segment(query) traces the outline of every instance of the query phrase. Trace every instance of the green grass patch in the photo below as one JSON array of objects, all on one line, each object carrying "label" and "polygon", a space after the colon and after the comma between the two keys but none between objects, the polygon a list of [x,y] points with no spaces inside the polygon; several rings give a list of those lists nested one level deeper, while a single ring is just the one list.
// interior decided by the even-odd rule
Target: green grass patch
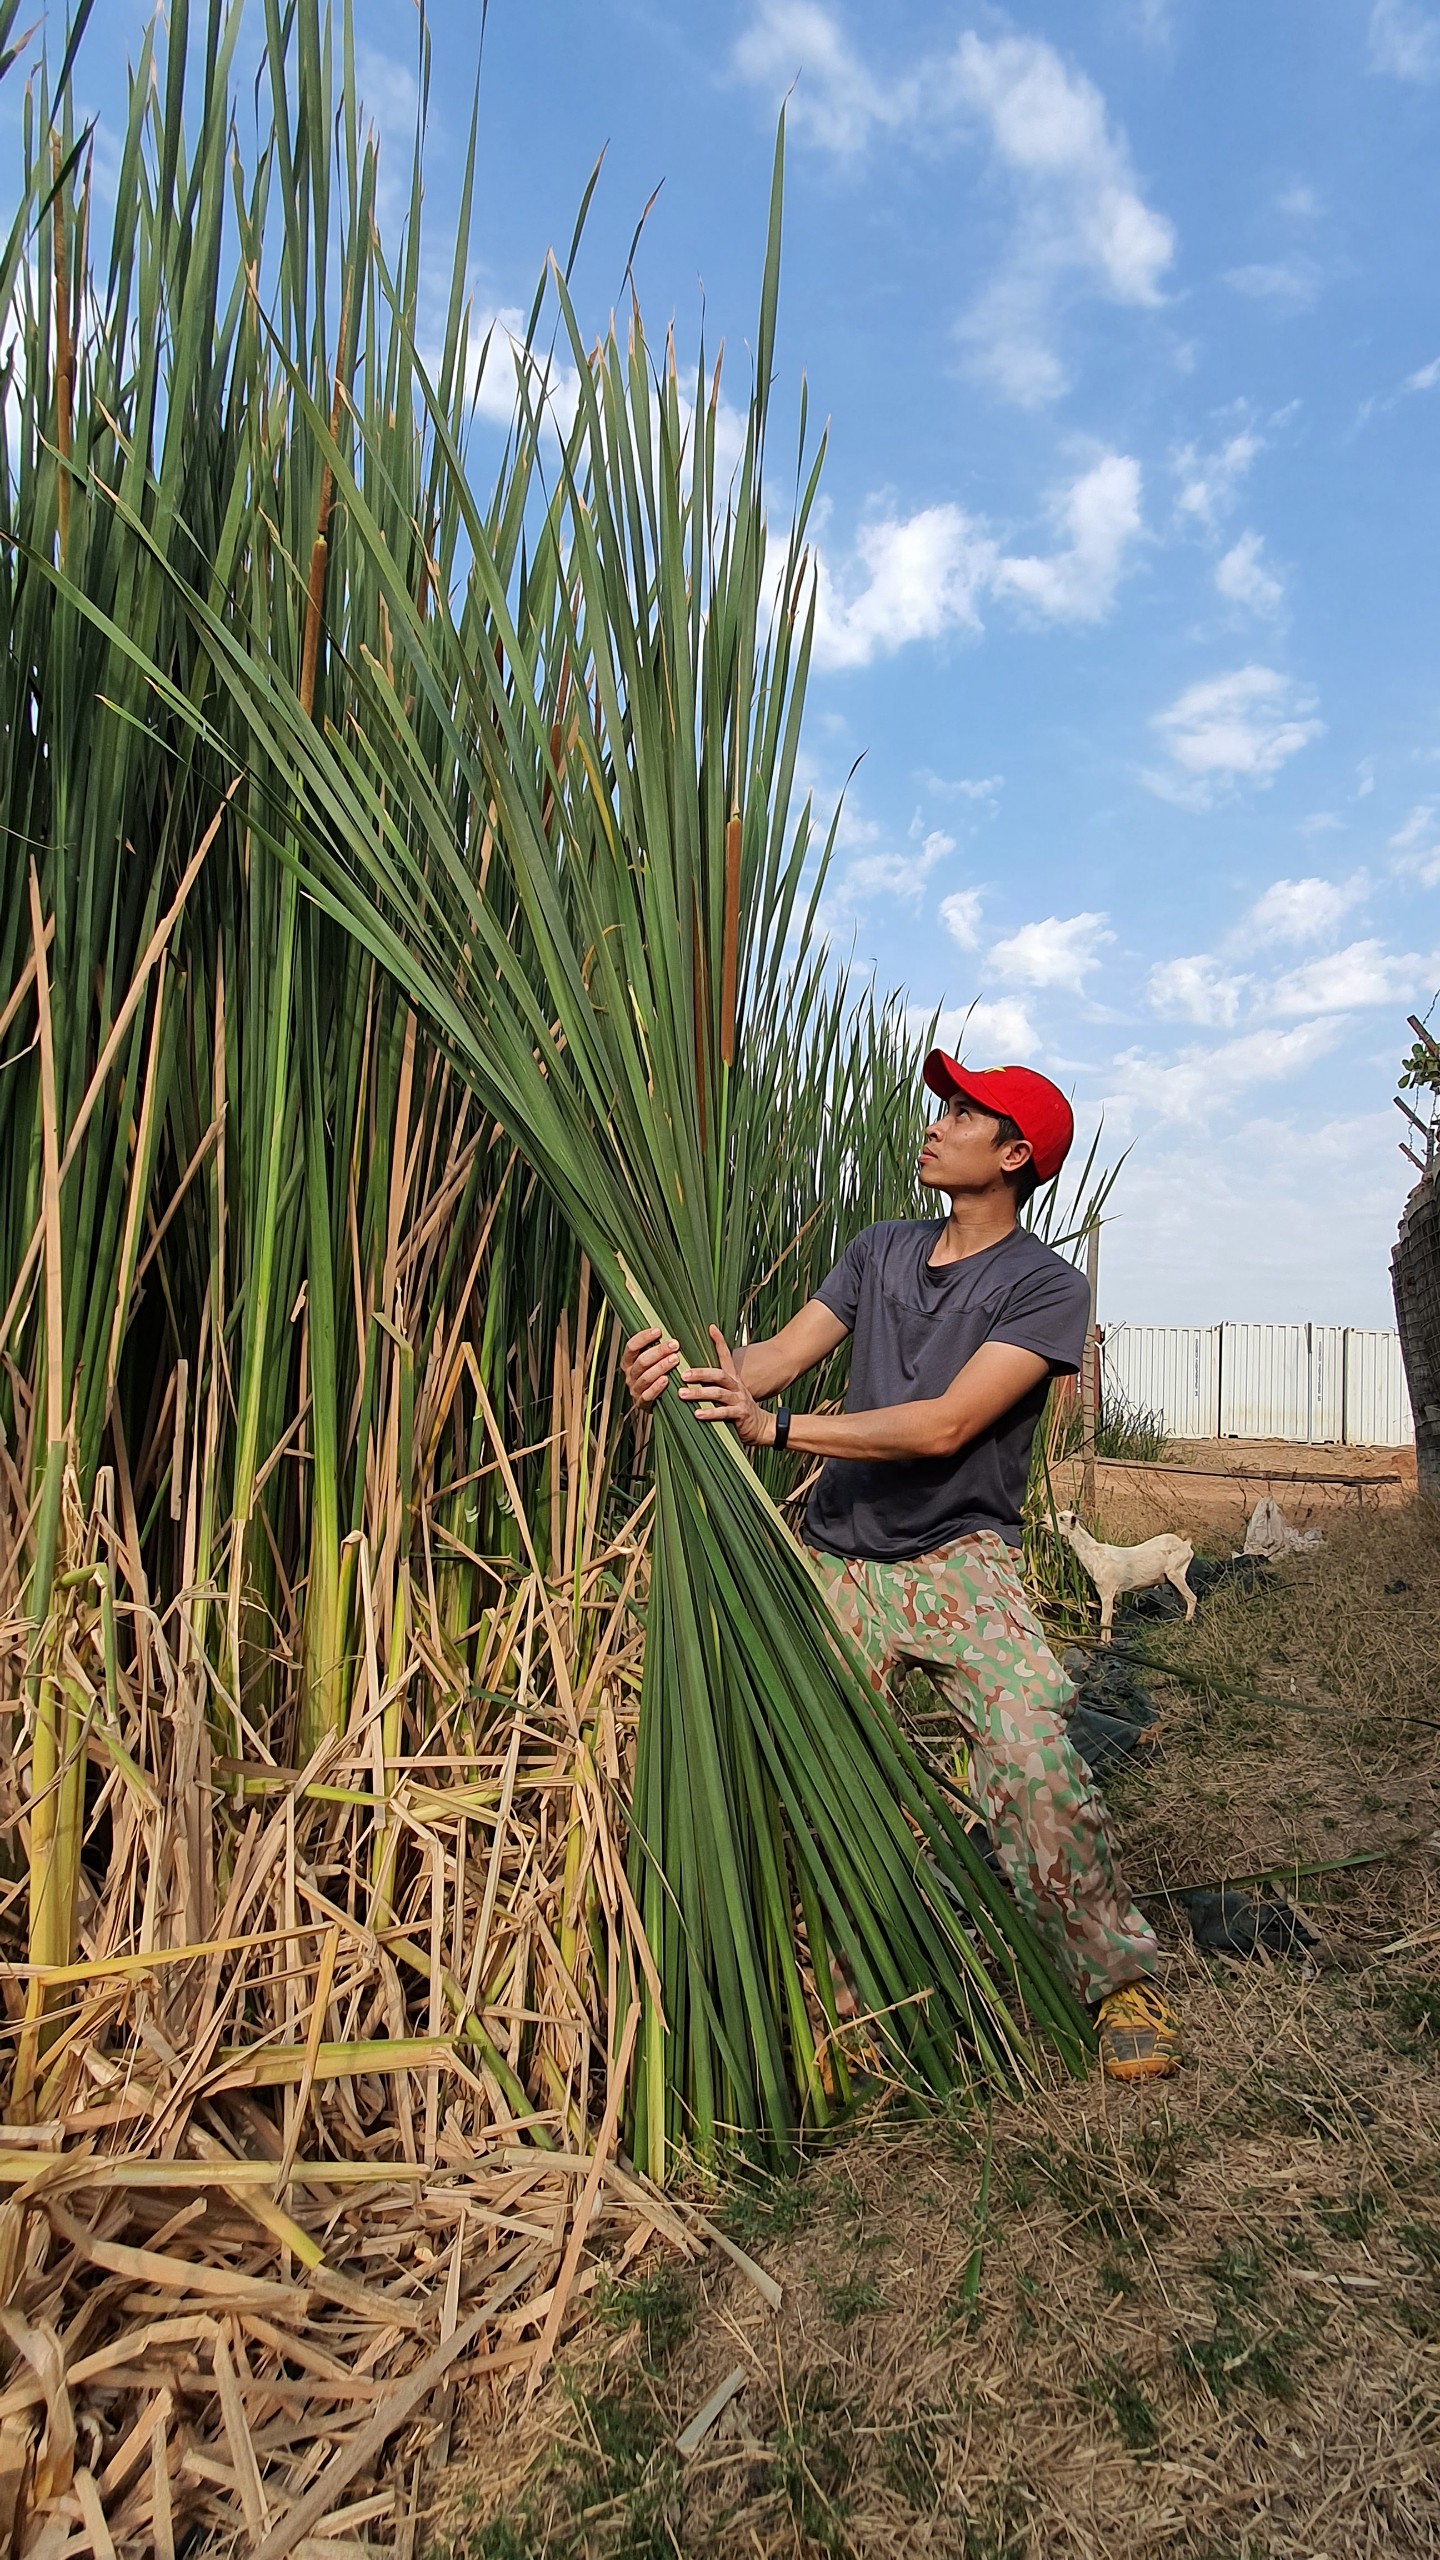
[{"label": "green grass patch", "polygon": [[1338,2239],[1352,2242],[1363,2241],[1373,2222],[1384,2212],[1384,2197],[1362,2188],[1350,2199],[1331,2205],[1316,2205],[1316,2215],[1323,2227]]},{"label": "green grass patch", "polygon": [[775,2435],[772,2453],[775,2481],[797,2535],[823,2552],[841,2554],[849,2548],[843,2525],[855,2460],[853,2427],[849,2414],[823,2375],[809,2375],[787,2421]]},{"label": "green grass patch", "polygon": [[1020,2560],[1026,2546],[1027,2528],[1023,2511],[1011,2500],[1003,2499],[999,2504],[981,2512],[965,2514],[959,2521],[958,2560]]},{"label": "green grass patch", "polygon": [[595,2307],[597,2320],[611,2331],[622,2332],[634,2325],[639,2329],[644,2355],[650,2361],[664,2358],[688,2337],[694,2325],[695,2305],[691,2288],[679,2270],[666,2264],[629,2282],[605,2281],[599,2289]]},{"label": "green grass patch", "polygon": [[829,2316],[840,2326],[847,2327],[863,2315],[884,2309],[884,2296],[873,2278],[853,2271],[850,2276],[836,2285],[820,2288],[822,2301]]},{"label": "green grass patch", "polygon": [[555,2538],[552,2548],[574,2554],[574,2560],[604,2554],[606,2560],[673,2560],[675,2546],[669,2519],[677,2512],[682,2470],[670,2427],[642,2390],[624,2388],[601,2395],[573,2394],[573,2404],[589,2443],[591,2461],[584,2463],[572,2456],[566,2467],[563,2485],[568,2515],[568,2539]]},{"label": "green grass patch", "polygon": [[1114,2299],[1132,2298],[1137,2290],[1132,2274],[1115,2258],[1108,2256],[1101,2261],[1098,2271],[1100,2282],[1106,2293]]},{"label": "green grass patch", "polygon": [[1136,2249],[1143,2235],[1157,2233],[1169,2226],[1167,2202],[1177,2191],[1179,2163],[1192,2137],[1162,2118],[1139,2135],[1118,2159],[1106,2149],[1091,2150],[1088,2145],[1022,2144],[1006,2162],[1007,2194],[1012,2205],[1029,2206],[1043,2190],[1084,2232],[1105,2243],[1110,2254]]},{"label": "green grass patch", "polygon": [[1415,2221],[1408,2221],[1395,2227],[1395,2237],[1419,2256],[1429,2272],[1440,2272],[1440,2229],[1431,2224]]},{"label": "green grass patch", "polygon": [[932,2513],[940,2502],[941,2490],[937,2456],[943,2420],[935,2413],[923,2413],[902,2427],[888,2431],[882,2441],[882,2464],[885,2480],[918,2514]]},{"label": "green grass patch", "polygon": [[1343,2142],[1354,2139],[1358,2132],[1375,2121],[1374,2109],[1366,2102],[1341,2090],[1319,2094],[1271,2086],[1265,2094],[1269,2112],[1281,2130],[1298,2137]]},{"label": "green grass patch", "polygon": [[1082,2387],[1081,2396],[1107,2413],[1127,2448],[1141,2454],[1154,2450],[1159,2441],[1159,2425],[1153,2409],[1135,2372],[1120,2358],[1107,2358],[1099,2375]]},{"label": "green grass patch", "polygon": [[604,2387],[592,2391],[580,2375],[566,2376],[565,2388],[576,2420],[576,2437],[567,2433],[532,2479],[519,2510],[449,2536],[436,2544],[437,2560],[558,2560],[674,2560],[684,2469],[675,2448],[673,2424],[647,2386],[654,2366],[689,2333],[693,2310],[685,2289],[667,2269],[629,2284],[612,2284],[602,2290],[595,2309],[601,2324],[618,2332],[639,2330],[639,2355]]},{"label": "green grass patch", "polygon": [[480,2525],[451,2532],[438,2539],[434,2546],[436,2560],[533,2560],[541,2546],[534,2540],[529,2523],[506,2516],[500,2516]]},{"label": "green grass patch", "polygon": [[1440,1982],[1423,1978],[1401,1979],[1388,1986],[1381,1995],[1393,2018],[1393,2029],[1387,2039],[1397,2053],[1412,2059],[1433,2059],[1440,2050]]},{"label": "green grass patch", "polygon": [[1231,2313],[1218,2314],[1209,2334],[1176,2349],[1179,2369],[1203,2381],[1223,2409],[1237,2391],[1249,2386],[1282,2403],[1293,2403],[1298,2389],[1287,2359],[1305,2342],[1298,2331],[1281,2330],[1269,2335],[1246,2331]]},{"label": "green grass patch", "polygon": [[1307,2327],[1276,2321],[1267,2305],[1268,2274],[1261,2254],[1249,2244],[1224,2250],[1202,2268],[1212,2287],[1216,2305],[1211,2329],[1205,2336],[1176,2347],[1176,2361],[1180,2371],[1204,2383],[1222,2409],[1237,2392],[1250,2388],[1282,2403],[1292,2403],[1298,2391],[1294,2360],[1307,2343]]},{"label": "green grass patch", "polygon": [[1254,2305],[1264,2292],[1268,2279],[1263,2259],[1253,2245],[1244,2244],[1223,2250],[1213,2259],[1204,2263],[1201,2270],[1217,2293],[1233,2304]]},{"label": "green grass patch", "polygon": [[812,2221],[818,2200],[814,2183],[800,2174],[782,2174],[770,2177],[754,2171],[739,2178],[725,2191],[714,2217],[730,2237],[747,2250],[790,2238]]}]

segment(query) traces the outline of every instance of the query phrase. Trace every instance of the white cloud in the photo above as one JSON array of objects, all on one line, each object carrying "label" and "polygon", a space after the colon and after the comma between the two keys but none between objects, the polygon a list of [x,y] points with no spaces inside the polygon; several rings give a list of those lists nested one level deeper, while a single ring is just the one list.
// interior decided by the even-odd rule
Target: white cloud
[{"label": "white cloud", "polygon": [[1022,408],[1040,408],[1063,397],[1069,386],[1069,373],[1051,341],[1051,292],[1045,280],[1019,260],[986,287],[957,329],[961,343],[968,348],[974,368],[1003,398]]},{"label": "white cloud", "polygon": [[1434,804],[1420,804],[1389,840],[1389,848],[1395,858],[1390,868],[1398,875],[1414,878],[1427,887],[1440,886],[1440,829]]},{"label": "white cloud", "polygon": [[1102,620],[1110,608],[1130,546],[1142,530],[1140,465],[1130,458],[1110,454],[1075,481],[1062,503],[1059,513],[1069,544],[1049,557],[1001,559],[993,578],[996,592],[1016,596],[1050,619],[1080,622]]},{"label": "white cloud", "polygon": [[1056,299],[1063,283],[1077,281],[1121,304],[1154,306],[1174,253],[1174,229],[1143,201],[1122,134],[1113,126],[1101,91],[1046,42],[1029,36],[963,34],[950,52],[930,53],[890,76],[860,56],[833,11],[814,0],[761,0],[732,57],[736,71],[777,101],[795,81],[789,115],[795,132],[842,158],[855,158],[875,135],[901,133],[927,154],[981,130],[1015,194],[1015,229],[1002,269],[976,300],[960,329],[978,367],[1006,397],[1031,406],[1056,397],[1065,388],[1065,369],[1053,345]]},{"label": "white cloud", "polygon": [[1323,732],[1323,723],[1313,716],[1314,698],[1298,693],[1291,680],[1273,669],[1252,665],[1193,684],[1151,722],[1172,760],[1174,772],[1146,772],[1142,777],[1151,790],[1178,805],[1204,809],[1242,782],[1267,788],[1290,757]]},{"label": "white cloud", "polygon": [[355,57],[357,87],[365,115],[380,134],[401,132],[413,140],[419,112],[419,92],[414,68],[363,39],[357,43]]},{"label": "white cloud", "polygon": [[941,1014],[936,1027],[936,1043],[950,1054],[986,1064],[997,1062],[1012,1063],[1033,1056],[1042,1044],[1021,1000],[1002,998],[991,1002],[979,1001],[968,1007],[951,1008]]},{"label": "white cloud", "polygon": [[885,81],[860,59],[830,12],[812,0],[765,0],[734,48],[733,63],[740,76],[778,98],[789,92],[786,121],[793,132],[842,157],[860,152],[874,130],[909,124],[920,112],[922,101],[914,78]]},{"label": "white cloud", "polygon": [[[1111,1203],[1101,1264],[1101,1307],[1105,1321],[1209,1324],[1224,1318],[1284,1322],[1306,1319],[1389,1328],[1395,1322],[1388,1284],[1388,1249],[1412,1173],[1395,1149],[1394,1111],[1383,1109],[1319,1118],[1305,1084],[1254,1097],[1273,1108],[1203,1115],[1182,1131],[1143,1128]],[[1337,1220],[1333,1204],[1343,1197],[1347,1215]],[[1113,1112],[1105,1132],[1108,1140],[1119,1116]],[[1283,1098],[1293,1102],[1289,1112],[1274,1108]]]},{"label": "white cloud", "polygon": [[1099,950],[1115,940],[1103,913],[1086,912],[1067,919],[1052,917],[1026,924],[991,950],[989,964],[1004,978],[1035,987],[1081,988],[1085,977],[1100,965]]},{"label": "white cloud", "polygon": [[1143,307],[1157,306],[1175,245],[1173,228],[1140,195],[1123,137],[1112,127],[1102,94],[1082,73],[1069,69],[1051,46],[1036,38],[1008,36],[989,41],[967,32],[953,56],[952,75],[956,99],[985,118],[996,157],[1009,173],[1017,194],[1017,227],[1006,264],[961,325],[978,370],[1005,396],[1030,407],[1057,397],[1066,387],[1065,369],[1053,345],[1055,297],[1064,279],[1078,277],[1115,302]]},{"label": "white cloud", "polygon": [[1235,504],[1240,484],[1264,448],[1264,440],[1248,428],[1231,435],[1215,452],[1204,454],[1192,443],[1175,454],[1173,467],[1180,483],[1176,502],[1178,511],[1211,531]]},{"label": "white cloud", "polygon": [[[1269,981],[1233,968],[1224,960],[1202,952],[1155,965],[1146,989],[1151,1008],[1162,1015],[1228,1030],[1247,1015],[1250,1022],[1316,1018],[1404,1004],[1430,988],[1440,975],[1440,954],[1395,953],[1373,937],[1299,963]],[[1320,939],[1368,887],[1363,873],[1350,883],[1280,882],[1259,901],[1230,940],[1237,952],[1271,943]]]},{"label": "white cloud", "polygon": [[960,777],[944,775],[928,767],[916,768],[915,778],[927,796],[939,798],[959,798],[983,807],[987,815],[994,815],[998,804],[998,797],[1004,787],[1005,776],[998,774],[986,777]]},{"label": "white cloud", "polygon": [[1434,832],[1437,806],[1433,803],[1416,805],[1399,829],[1388,839],[1391,850],[1404,853],[1412,852],[1418,844]]},{"label": "white cloud", "polygon": [[1018,999],[1002,999],[979,1003],[973,1008],[970,1019],[968,1044],[972,1052],[978,1050],[1003,1063],[1013,1062],[1034,1054],[1041,1044],[1022,1003]]},{"label": "white cloud", "polygon": [[1159,51],[1168,46],[1174,34],[1174,0],[1129,0],[1124,12],[1125,20],[1132,32],[1147,48]]},{"label": "white cloud", "polygon": [[[861,666],[917,640],[936,640],[955,630],[980,630],[980,602],[988,595],[1011,598],[1044,620],[1099,621],[1109,609],[1131,544],[1141,531],[1139,466],[1128,457],[1106,455],[1053,501],[1052,512],[1066,541],[1051,556],[1009,557],[985,522],[948,501],[905,518],[887,517],[862,525],[855,539],[856,562],[837,576],[824,552],[816,549],[817,604],[815,654],[818,665],[839,669]],[[990,796],[996,785],[988,782],[966,787],[977,798]]]},{"label": "white cloud", "polygon": [[1133,1049],[1115,1060],[1117,1098],[1169,1120],[1209,1122],[1218,1104],[1231,1101],[1257,1084],[1283,1080],[1302,1073],[1334,1047],[1342,1035],[1343,1018],[1334,1016],[1300,1024],[1288,1031],[1263,1028],[1208,1049],[1194,1047],[1183,1052],[1180,1059],[1168,1065]]},{"label": "white cloud", "polygon": [[1147,998],[1152,1008],[1162,1016],[1182,1018],[1206,1027],[1230,1028],[1238,1019],[1242,995],[1250,982],[1245,977],[1228,974],[1220,963],[1207,954],[1195,954],[1153,966],[1147,980]]},{"label": "white cloud", "polygon": [[860,818],[844,809],[836,839],[840,848],[863,847],[827,883],[824,901],[827,922],[835,922],[841,914],[879,895],[913,905],[919,900],[938,865],[955,850],[955,838],[937,829],[921,835],[918,827],[911,830],[911,849],[884,843],[884,831],[877,822]]},{"label": "white cloud", "polygon": [[388,222],[402,216],[408,203],[414,145],[420,113],[419,87],[414,67],[367,41],[358,41],[355,50],[356,84],[364,120],[373,127],[379,147],[377,182],[377,212]]},{"label": "white cloud", "polygon": [[1440,80],[1440,19],[1411,0],[1374,0],[1370,21],[1370,67],[1373,71],[1424,85]]},{"label": "white cloud", "polygon": [[393,183],[409,176],[409,162],[420,114],[419,88],[414,66],[361,39],[355,47],[356,84],[363,117],[372,126],[383,149],[405,152],[406,168],[389,172]]},{"label": "white cloud", "polygon": [[1269,302],[1283,309],[1298,311],[1312,308],[1325,281],[1323,270],[1313,258],[1297,254],[1274,262],[1256,262],[1228,271],[1225,279],[1232,289],[1250,298]]},{"label": "white cloud", "polygon": [[1353,431],[1359,431],[1373,415],[1387,415],[1407,397],[1427,393],[1440,385],[1440,356],[1411,371],[1390,393],[1372,395],[1362,401],[1357,412]]},{"label": "white cloud", "polygon": [[850,889],[871,895],[879,890],[911,902],[918,900],[936,867],[955,849],[955,838],[937,829],[924,835],[914,852],[897,852],[859,858],[846,875]]},{"label": "white cloud", "polygon": [[1440,968],[1440,955],[1391,954],[1376,939],[1367,939],[1306,963],[1278,979],[1268,993],[1270,1005],[1279,1016],[1346,1012],[1374,1006],[1401,1006],[1434,984]]},{"label": "white cloud", "polygon": [[816,552],[817,601],[815,654],[818,665],[838,668],[861,666],[914,640],[935,639],[956,628],[979,629],[976,597],[991,577],[998,554],[996,543],[966,511],[946,502],[902,520],[891,518],[860,527],[855,547],[863,578],[847,580],[849,596],[837,592],[824,553]]},{"label": "white cloud", "polygon": [[1244,533],[1218,563],[1214,573],[1214,585],[1223,597],[1261,616],[1277,612],[1284,599],[1283,584],[1262,561],[1263,538],[1252,530]]},{"label": "white cloud", "polygon": [[1322,209],[1319,197],[1313,187],[1302,181],[1296,181],[1281,190],[1276,200],[1277,209],[1285,218],[1297,222],[1311,222],[1318,219]]},{"label": "white cloud", "polygon": [[1000,37],[991,42],[969,32],[962,36],[951,67],[956,97],[985,115],[998,156],[1033,184],[1054,191],[1045,211],[1050,221],[1072,227],[1077,237],[1067,263],[1080,251],[1120,301],[1154,304],[1160,300],[1160,280],[1174,253],[1171,224],[1150,211],[1137,193],[1124,140],[1112,129],[1102,95],[1082,73],[1068,69],[1049,43],[1030,37]]},{"label": "white cloud", "polygon": [[1362,870],[1343,882],[1331,882],[1315,877],[1278,880],[1250,907],[1237,937],[1245,947],[1313,942],[1326,938],[1346,914],[1369,894],[1369,876]]},{"label": "white cloud", "polygon": [[970,950],[978,947],[980,918],[983,892],[975,887],[951,893],[940,902],[939,913],[942,922],[953,939],[962,949]]}]

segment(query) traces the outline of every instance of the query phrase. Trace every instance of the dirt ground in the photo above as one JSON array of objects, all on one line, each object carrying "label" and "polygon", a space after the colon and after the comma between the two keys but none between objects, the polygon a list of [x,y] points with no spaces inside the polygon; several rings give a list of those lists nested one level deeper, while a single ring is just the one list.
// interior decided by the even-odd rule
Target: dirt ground
[{"label": "dirt ground", "polygon": [[[1274,1499],[1297,1529],[1320,1525],[1339,1512],[1396,1508],[1414,1498],[1415,1448],[1380,1448],[1273,1441],[1173,1441],[1163,1462],[1096,1461],[1096,1533],[1123,1543],[1170,1529],[1193,1536],[1197,1545],[1217,1554],[1241,1547],[1250,1513],[1261,1498]],[[1081,1462],[1071,1458],[1054,1471],[1056,1500],[1081,1502]]]},{"label": "dirt ground", "polygon": [[[457,2560],[654,2560],[664,2555],[847,2554],[913,2560],[1326,2560],[1440,2551],[1440,1522],[1415,1507],[1337,1513],[1324,1545],[1254,1598],[1220,1591],[1192,1628],[1121,1618],[1118,1640],[1153,1664],[1163,1743],[1110,1789],[1129,1878],[1157,1918],[1186,2027],[1184,2071],[1145,2095],[1091,2080],[1041,2087],[1021,2101],[916,2116],[882,2101],[793,2180],[732,2188],[710,2208],[783,2291],[778,2314],[718,2250],[689,2270],[655,2253],[598,2290],[596,2314],[526,2421],[478,2399],[463,2415],[459,2460],[431,2510],[432,2545]],[[1315,1938],[1313,1959],[1231,1963],[1201,1956],[1166,1888],[1280,1870]],[[739,2369],[743,2385],[693,2456],[676,2441],[718,2383]]]},{"label": "dirt ground", "polygon": [[1226,1439],[1172,1440],[1167,1451],[1168,1461],[1191,1470],[1234,1471],[1278,1480],[1330,1478],[1376,1481],[1398,1476],[1411,1494],[1415,1487],[1415,1452],[1413,1444],[1396,1447],[1328,1443],[1306,1444],[1293,1441]]}]

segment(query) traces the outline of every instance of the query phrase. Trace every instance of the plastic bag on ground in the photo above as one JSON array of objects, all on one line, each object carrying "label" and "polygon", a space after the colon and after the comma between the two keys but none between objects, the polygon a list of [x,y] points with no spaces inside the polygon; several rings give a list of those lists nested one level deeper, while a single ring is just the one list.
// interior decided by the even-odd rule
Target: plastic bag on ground
[{"label": "plastic bag on ground", "polygon": [[1302,1531],[1293,1527],[1275,1500],[1265,1497],[1258,1502],[1250,1517],[1242,1554],[1273,1559],[1297,1553],[1311,1552],[1323,1545],[1323,1535],[1318,1527]]}]

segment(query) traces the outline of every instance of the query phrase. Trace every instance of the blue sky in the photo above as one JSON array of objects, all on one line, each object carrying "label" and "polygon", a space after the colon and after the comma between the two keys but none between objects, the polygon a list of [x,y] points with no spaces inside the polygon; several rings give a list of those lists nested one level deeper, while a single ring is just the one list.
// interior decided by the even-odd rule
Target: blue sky
[{"label": "blue sky", "polygon": [[[491,0],[482,89],[482,173],[472,275],[481,312],[522,306],[603,145],[609,152],[578,275],[586,320],[606,320],[637,215],[662,180],[636,268],[652,337],[673,316],[681,349],[724,339],[743,383],[777,107],[792,91],[780,372],[831,425],[820,535],[821,618],[807,738],[807,777],[832,801],[856,758],[829,905],[836,942],[922,1009],[977,1007],[965,1045],[976,1064],[1023,1057],[1073,1090],[1081,1123],[1130,1148],[1102,1258],[1103,1313],[1145,1322],[1261,1318],[1389,1324],[1388,1251],[1408,1180],[1391,1099],[1406,1017],[1440,989],[1440,542],[1433,461],[1440,414],[1440,11],[1417,0],[1114,0],[997,10],[896,0],[880,11],[840,0]],[[473,0],[435,0],[430,209],[437,256],[464,136],[480,14]],[[356,0],[367,103],[399,145],[414,108],[409,0]],[[104,0],[88,76],[95,107],[138,22],[126,0]]]}]

